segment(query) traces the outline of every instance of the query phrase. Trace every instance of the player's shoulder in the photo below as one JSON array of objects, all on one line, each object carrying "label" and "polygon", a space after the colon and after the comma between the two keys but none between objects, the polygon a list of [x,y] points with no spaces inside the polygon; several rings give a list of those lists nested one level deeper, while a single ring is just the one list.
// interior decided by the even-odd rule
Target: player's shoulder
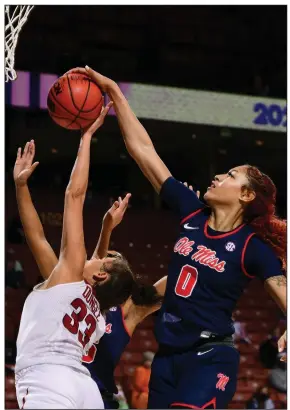
[{"label": "player's shoulder", "polygon": [[246,252],[246,259],[253,262],[258,263],[262,261],[264,265],[266,260],[270,263],[277,261],[278,259],[274,251],[270,245],[268,244],[262,239],[255,234],[253,234],[248,242]]},{"label": "player's shoulder", "polygon": [[200,207],[192,212],[191,212],[182,219],[180,223],[181,225],[185,223],[190,223],[191,220],[197,221],[204,222],[207,220],[210,215],[211,211],[209,207],[202,203],[201,203]]},{"label": "player's shoulder", "polygon": [[111,307],[108,311],[107,309],[105,316],[106,318],[106,322],[111,320],[116,319],[116,317],[120,316],[120,307],[118,306],[113,306],[115,307]]},{"label": "player's shoulder", "polygon": [[275,254],[274,253],[274,252],[270,245],[266,243],[266,242],[256,235],[254,231],[253,230],[250,234],[251,236],[248,245],[248,249],[249,249],[255,253],[260,253],[267,252]]}]

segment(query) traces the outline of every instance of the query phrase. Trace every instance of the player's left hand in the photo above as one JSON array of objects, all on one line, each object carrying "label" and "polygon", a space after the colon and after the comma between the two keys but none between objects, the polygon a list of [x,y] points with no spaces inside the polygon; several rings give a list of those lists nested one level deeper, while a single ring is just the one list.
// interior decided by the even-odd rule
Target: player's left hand
[{"label": "player's left hand", "polygon": [[[278,341],[278,349],[279,353],[281,353],[286,349],[287,345],[287,341],[286,330],[283,335],[282,335]],[[286,362],[287,360],[287,355],[285,354],[286,355],[282,356],[280,360]]]},{"label": "player's left hand", "polygon": [[128,206],[131,195],[129,192],[123,199],[119,196],[118,201],[115,201],[110,209],[108,210],[103,219],[103,227],[104,227],[110,230],[114,229],[122,220]]},{"label": "player's left hand", "polygon": [[[193,186],[192,185],[188,185],[188,183],[186,182],[184,182],[184,185],[192,191],[194,191]],[[197,190],[196,193],[197,197],[200,198],[200,191]]]},{"label": "player's left hand", "polygon": [[92,137],[93,134],[102,126],[107,115],[109,111],[113,104],[113,103],[111,100],[106,106],[106,107],[103,106],[101,113],[94,123],[89,127],[83,131],[83,137],[86,136]]}]

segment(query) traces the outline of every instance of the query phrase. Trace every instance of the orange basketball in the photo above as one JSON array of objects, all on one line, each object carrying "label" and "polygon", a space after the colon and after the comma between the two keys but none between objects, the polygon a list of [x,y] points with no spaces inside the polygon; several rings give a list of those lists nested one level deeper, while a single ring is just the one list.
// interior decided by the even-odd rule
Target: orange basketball
[{"label": "orange basketball", "polygon": [[91,125],[99,116],[102,108],[102,93],[98,86],[87,76],[83,74],[73,73],[62,75],[55,83],[54,83],[49,92],[47,100],[48,111],[53,120],[59,125],[67,129],[84,129]]}]

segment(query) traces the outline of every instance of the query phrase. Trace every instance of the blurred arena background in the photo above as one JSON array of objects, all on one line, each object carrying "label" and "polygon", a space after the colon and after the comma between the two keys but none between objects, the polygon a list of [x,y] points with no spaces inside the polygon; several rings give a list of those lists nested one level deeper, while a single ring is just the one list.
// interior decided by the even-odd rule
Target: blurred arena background
[{"label": "blurred arena background", "polygon": [[[16,408],[13,367],[16,353],[16,340],[22,307],[27,294],[40,280],[37,267],[24,240],[17,210],[12,173],[17,148],[33,137],[36,142],[36,160],[41,162],[30,183],[34,202],[42,220],[46,234],[54,249],[58,252],[61,234],[64,192],[76,153],[80,135],[62,129],[53,123],[46,110],[46,94],[56,78],[70,68],[87,64],[120,83],[135,112],[150,134],[158,152],[176,178],[191,183],[203,193],[214,174],[241,163],[255,164],[272,177],[278,189],[278,214],[286,218],[286,52],[287,6],[35,6],[20,35],[16,55],[17,80],[6,84],[5,136],[6,140],[6,286],[5,357],[6,365],[5,408]],[[102,129],[95,135],[92,146],[90,180],[84,215],[88,254],[92,251],[99,233],[101,218],[113,199],[127,192],[133,194],[130,208],[123,222],[114,232],[111,247],[124,253],[137,273],[147,282],[152,283],[166,274],[166,269],[177,226],[173,215],[160,200],[127,153],[115,118],[112,112]],[[276,349],[276,338],[286,326],[284,318],[259,284],[254,281],[241,299],[235,313],[236,341],[241,357],[238,387],[230,408],[244,408],[258,389],[265,387],[274,407],[259,408],[286,408],[286,366],[280,364]],[[143,351],[156,351],[157,347],[152,330],[154,316],[139,325],[116,371],[116,377],[126,398],[120,396],[120,407],[130,406],[132,382],[135,367],[141,364]]]}]

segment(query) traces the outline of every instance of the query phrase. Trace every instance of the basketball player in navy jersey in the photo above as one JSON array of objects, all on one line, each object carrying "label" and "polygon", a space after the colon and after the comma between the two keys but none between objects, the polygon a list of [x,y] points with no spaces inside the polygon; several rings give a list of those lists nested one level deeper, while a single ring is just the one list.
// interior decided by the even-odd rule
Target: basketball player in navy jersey
[{"label": "basketball player in navy jersey", "polygon": [[[106,330],[104,335],[100,340],[97,345],[92,346],[88,355],[83,357],[83,363],[89,370],[93,379],[98,384],[104,403],[106,409],[119,408],[119,403],[114,397],[118,392],[114,377],[114,372],[126,347],[130,341],[136,326],[140,323],[149,315],[160,308],[160,303],[152,304],[150,295],[143,294],[137,289],[128,300],[123,305],[111,308],[106,314]],[[167,277],[163,277],[154,285],[159,295],[163,296],[165,292]],[[109,251],[108,255],[113,256]]]},{"label": "basketball player in navy jersey", "polygon": [[[155,328],[155,333],[160,346],[152,366],[148,408],[225,408],[235,394],[239,361],[239,355],[233,344],[232,336],[234,331],[231,317],[237,301],[250,280],[255,277],[261,278],[267,290],[286,314],[286,279],[284,273],[286,262],[286,223],[275,216],[276,188],[271,179],[255,167],[247,165],[234,167],[230,171],[215,176],[204,197],[205,203],[201,202],[196,195],[175,179],[156,152],[149,135],[133,113],[126,99],[115,82],[87,67],[71,71],[86,72],[112,100],[122,134],[128,151],[155,189],[180,218],[180,234],[176,241],[168,271],[168,280],[164,300]],[[286,334],[282,337],[285,344]]]}]

